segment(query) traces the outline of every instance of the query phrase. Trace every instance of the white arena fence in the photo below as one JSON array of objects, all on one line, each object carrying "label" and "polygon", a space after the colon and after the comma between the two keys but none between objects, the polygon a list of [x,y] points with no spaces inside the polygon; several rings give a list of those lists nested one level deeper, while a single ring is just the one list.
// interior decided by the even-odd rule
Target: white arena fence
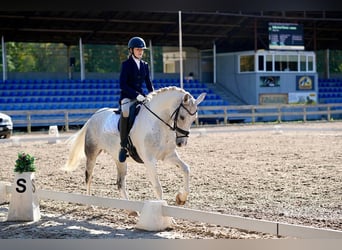
[{"label": "white arena fence", "polygon": [[[300,238],[342,239],[342,231],[327,229],[323,229],[306,226],[296,225],[289,224],[243,217],[203,211],[166,205],[162,205],[162,216],[173,217],[188,220],[234,228],[257,232],[261,232],[279,236],[286,236]],[[35,191],[40,199],[56,200],[60,201],[80,204],[97,206],[107,208],[112,208],[130,210],[141,212],[146,202],[110,198],[63,192],[39,189]],[[5,198],[12,193],[13,188],[11,184],[7,182],[0,182],[0,203],[3,203]]]},{"label": "white arena fence", "polygon": [[[304,104],[296,105],[287,104],[249,105],[207,106],[199,106],[199,115],[195,122],[195,126],[199,126],[206,120],[213,120],[217,123],[222,123],[226,124],[232,121],[243,121],[246,123],[255,123],[260,119],[263,121],[282,121],[301,120],[305,122],[309,120],[325,120],[330,121],[334,119],[342,119],[342,103],[335,103],[333,104],[327,104],[305,105]],[[61,109],[59,110],[6,110],[5,113],[12,117],[14,127],[26,127],[28,133],[32,132],[32,127],[42,126],[46,126],[53,124],[64,127],[67,132],[71,125],[81,126],[99,109]]]}]

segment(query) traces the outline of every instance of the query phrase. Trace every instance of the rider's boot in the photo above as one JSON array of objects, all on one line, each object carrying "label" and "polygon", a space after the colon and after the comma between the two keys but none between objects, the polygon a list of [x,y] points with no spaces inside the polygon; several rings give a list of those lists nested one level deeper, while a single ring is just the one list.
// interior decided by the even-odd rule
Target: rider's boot
[{"label": "rider's boot", "polygon": [[121,148],[119,154],[119,161],[121,162],[125,162],[127,155],[127,151],[128,135],[128,122],[129,118],[127,117],[123,117],[121,114],[120,123],[120,137],[121,143],[120,141]]}]

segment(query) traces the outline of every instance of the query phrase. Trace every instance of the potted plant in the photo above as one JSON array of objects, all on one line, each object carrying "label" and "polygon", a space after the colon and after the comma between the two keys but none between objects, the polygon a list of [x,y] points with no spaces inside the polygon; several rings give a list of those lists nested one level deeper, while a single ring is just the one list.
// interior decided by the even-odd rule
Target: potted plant
[{"label": "potted plant", "polygon": [[29,154],[23,153],[18,153],[18,158],[17,158],[14,171],[19,173],[28,172],[34,172],[36,171],[36,167],[34,162],[35,160],[35,158]]}]

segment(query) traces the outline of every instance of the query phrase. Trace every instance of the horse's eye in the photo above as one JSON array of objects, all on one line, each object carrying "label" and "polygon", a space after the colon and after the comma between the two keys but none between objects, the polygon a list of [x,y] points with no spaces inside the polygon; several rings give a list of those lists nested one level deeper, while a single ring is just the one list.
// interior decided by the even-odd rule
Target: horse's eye
[{"label": "horse's eye", "polygon": [[180,119],[183,120],[186,118],[182,115],[180,115]]}]

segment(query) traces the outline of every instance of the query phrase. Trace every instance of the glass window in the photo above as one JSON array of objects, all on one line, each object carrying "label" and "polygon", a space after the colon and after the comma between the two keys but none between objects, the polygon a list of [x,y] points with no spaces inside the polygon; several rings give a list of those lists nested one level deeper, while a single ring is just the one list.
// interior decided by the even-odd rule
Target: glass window
[{"label": "glass window", "polygon": [[287,64],[285,69],[283,70],[288,71],[298,71],[298,56],[296,55],[289,55],[288,58]]},{"label": "glass window", "polygon": [[301,55],[300,58],[300,67],[299,71],[306,71],[306,56],[305,55]]},{"label": "glass window", "polygon": [[275,55],[275,71],[298,71],[298,67],[297,56],[295,55]]},{"label": "glass window", "polygon": [[265,71],[264,64],[264,55],[258,55],[258,71]]},{"label": "glass window", "polygon": [[314,59],[313,56],[309,56],[307,57],[308,63],[308,67],[307,71],[313,71],[314,69],[314,61],[313,63]]},{"label": "glass window", "polygon": [[243,55],[245,56],[240,56],[240,72],[250,72],[254,71],[255,67],[254,66],[254,55]]},{"label": "glass window", "polygon": [[266,71],[273,71],[272,55],[266,55]]}]

